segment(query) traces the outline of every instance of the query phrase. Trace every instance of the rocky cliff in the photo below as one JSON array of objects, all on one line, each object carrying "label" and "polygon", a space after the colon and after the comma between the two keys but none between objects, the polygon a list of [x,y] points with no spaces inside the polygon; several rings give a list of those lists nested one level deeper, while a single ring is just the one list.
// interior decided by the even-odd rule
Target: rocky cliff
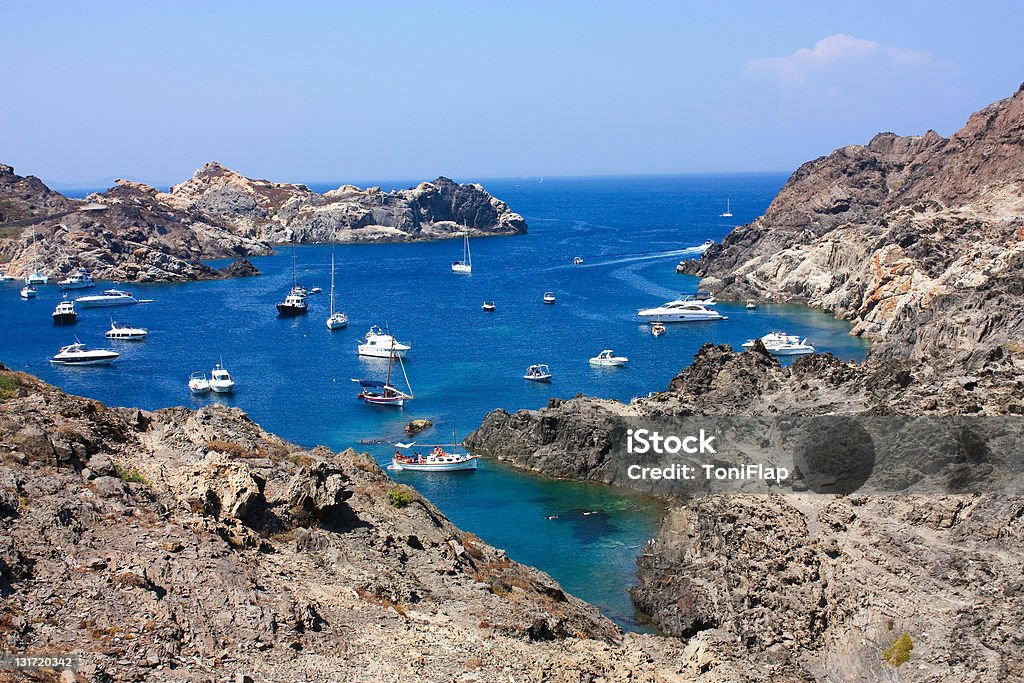
[{"label": "rocky cliff", "polygon": [[[302,449],[263,431],[237,409],[209,406],[195,412],[180,407],[153,412],[112,408],[64,393],[32,377],[0,370],[0,653],[81,654],[78,680],[225,680],[245,673],[259,680],[504,681],[520,676],[551,681],[767,680],[754,669],[719,661],[709,650],[711,636],[687,646],[652,636],[624,635],[592,607],[563,592],[548,575],[510,560],[503,552],[462,531],[412,489],[392,483],[368,455]],[[735,647],[721,642],[714,651]]]},{"label": "rocky cliff", "polygon": [[683,264],[683,270],[704,277],[702,285],[722,297],[804,301],[854,322],[853,332],[877,339],[874,356],[923,358],[937,355],[975,367],[996,347],[1024,336],[1024,313],[1018,303],[1024,289],[1024,90],[1019,92],[972,115],[965,126],[947,139],[932,131],[920,136],[902,137],[889,133],[879,134],[866,145],[850,145],[799,167],[760,219],[737,228],[699,260]]},{"label": "rocky cliff", "polygon": [[[876,339],[865,363],[846,363],[829,356],[811,356],[783,368],[760,347],[743,353],[708,345],[661,392],[629,404],[579,397],[532,411],[493,411],[466,442],[477,451],[544,474],[657,490],[623,476],[635,459],[616,449],[627,426],[643,421],[711,416],[964,416],[1005,415],[1016,421],[1024,412],[1024,331],[1021,308],[1024,223],[1024,90],[973,115],[966,126],[948,139],[931,132],[921,137],[876,136],[867,146],[850,146],[800,167],[761,218],[738,229],[682,270],[703,276],[702,286],[722,297],[804,301],[854,321],[854,332]],[[739,659],[790,680],[1002,681],[1024,678],[1017,623],[1024,617],[1020,568],[1024,555],[1024,497],[995,490],[965,495],[952,486],[940,494],[832,495],[797,492],[759,495],[716,493],[674,501],[658,535],[643,551],[634,600],[665,632],[691,642],[709,637],[739,644]],[[903,462],[899,481],[927,479],[934,471]],[[947,457],[986,460],[984,447],[972,454],[948,452]]]},{"label": "rocky cliff", "polygon": [[36,235],[41,271],[58,278],[80,267],[88,267],[95,277],[125,281],[165,281],[207,279],[226,276],[202,263],[200,259],[268,255],[280,243],[413,241],[443,238],[466,232],[473,235],[518,234],[527,231],[525,220],[478,185],[462,185],[443,177],[410,189],[391,192],[345,186],[320,195],[304,186],[249,179],[214,162],[201,167],[192,178],[164,193],[142,183],[120,180],[114,188],[81,200],[68,199],[46,187],[38,178],[17,176],[10,166],[0,166],[0,262],[9,261],[8,272],[19,277],[33,268],[32,234]]}]

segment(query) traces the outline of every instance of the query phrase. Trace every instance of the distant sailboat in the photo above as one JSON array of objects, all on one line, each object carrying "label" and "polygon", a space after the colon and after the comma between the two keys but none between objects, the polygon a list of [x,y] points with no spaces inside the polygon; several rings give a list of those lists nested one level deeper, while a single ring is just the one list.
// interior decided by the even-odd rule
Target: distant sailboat
[{"label": "distant sailboat", "polygon": [[48,284],[48,276],[39,272],[37,247],[36,242],[36,235],[33,229],[33,250],[34,268],[33,273],[25,277],[24,281],[26,285],[31,285]]},{"label": "distant sailboat", "polygon": [[451,268],[452,272],[464,274],[472,274],[472,267],[471,254],[469,244],[469,237],[468,233],[464,237],[464,255],[462,261],[456,261],[452,263]]},{"label": "distant sailboat", "polygon": [[335,258],[332,251],[331,287],[330,292],[330,315],[326,322],[327,329],[332,330],[344,328],[348,325],[348,318],[344,313],[335,311]]},{"label": "distant sailboat", "polygon": [[733,215],[731,212],[730,201],[731,200],[727,199],[727,207],[726,212],[725,212],[719,215],[722,217],[732,217]]},{"label": "distant sailboat", "polygon": [[[385,381],[358,379],[351,379],[360,385],[361,390],[357,397],[370,404],[388,406],[403,407],[405,401],[414,399],[401,355],[394,348],[395,343],[392,337],[392,350],[389,356],[387,373]],[[400,365],[405,382],[407,391],[399,390],[391,384],[392,366],[396,358]]]}]

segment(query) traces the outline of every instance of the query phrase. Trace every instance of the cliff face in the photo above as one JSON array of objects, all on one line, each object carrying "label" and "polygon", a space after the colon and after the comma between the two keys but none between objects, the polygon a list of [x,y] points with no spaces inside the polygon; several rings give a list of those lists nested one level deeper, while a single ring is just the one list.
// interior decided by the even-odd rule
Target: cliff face
[{"label": "cliff face", "polygon": [[78,680],[226,680],[245,673],[259,680],[335,680],[505,681],[524,672],[549,681],[569,681],[768,680],[762,671],[718,659],[736,646],[709,634],[687,646],[673,640],[622,633],[590,606],[567,594],[546,574],[520,564],[455,526],[411,488],[392,483],[368,455],[302,449],[263,431],[237,409],[209,406],[195,412],[180,407],[151,412],[113,408],[66,394],[28,375],[0,367],[0,652],[83,654]]},{"label": "cliff face", "polygon": [[946,139],[931,131],[922,136],[900,137],[890,133],[879,134],[865,146],[848,146],[799,167],[760,219],[738,228],[696,262],[685,264],[685,271],[704,277],[702,286],[728,298],[759,297],[807,302],[854,322],[854,333],[876,338],[875,356],[921,358],[938,355],[976,367],[994,349],[1024,335],[1024,314],[1016,303],[1024,290],[1024,89],[976,113],[961,130]]},{"label": "cliff face", "polygon": [[10,166],[0,166],[0,260],[9,261],[8,272],[19,277],[32,270],[32,233],[36,234],[41,269],[52,277],[61,277],[81,266],[89,268],[95,277],[125,281],[168,281],[216,278],[224,275],[202,264],[199,259],[267,255],[277,243],[404,241],[438,239],[465,232],[475,235],[526,233],[526,221],[478,185],[461,185],[443,177],[412,189],[389,192],[345,186],[321,195],[304,186],[249,179],[214,162],[200,168],[192,178],[164,193],[142,183],[119,181],[113,189],[77,201],[49,190],[38,178],[17,176]]}]

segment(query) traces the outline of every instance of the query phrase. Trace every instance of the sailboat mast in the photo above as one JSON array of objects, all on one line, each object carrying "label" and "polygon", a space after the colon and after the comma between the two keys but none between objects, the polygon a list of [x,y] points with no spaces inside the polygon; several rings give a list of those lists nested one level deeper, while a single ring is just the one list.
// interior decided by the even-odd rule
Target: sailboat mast
[{"label": "sailboat mast", "polygon": [[332,250],[332,259],[331,282],[330,305],[330,314],[333,318],[334,312],[335,277],[335,256]]},{"label": "sailboat mast", "polygon": [[468,232],[465,236],[464,249],[464,261],[468,266],[472,267],[471,257],[471,253],[469,245],[469,237]]}]

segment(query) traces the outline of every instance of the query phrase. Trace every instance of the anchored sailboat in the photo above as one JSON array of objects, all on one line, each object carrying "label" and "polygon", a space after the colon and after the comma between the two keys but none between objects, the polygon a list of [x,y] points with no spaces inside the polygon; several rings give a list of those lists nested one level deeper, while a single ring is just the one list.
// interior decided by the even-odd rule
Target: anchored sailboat
[{"label": "anchored sailboat", "polygon": [[[402,407],[405,401],[414,399],[401,355],[395,351],[392,337],[392,351],[389,355],[388,368],[385,381],[358,379],[353,378],[352,381],[358,383],[361,389],[358,397],[370,404],[378,405]],[[396,358],[400,365],[408,392],[402,391],[391,385],[392,368]]]},{"label": "anchored sailboat", "polygon": [[348,324],[348,318],[344,313],[335,311],[335,258],[332,251],[331,283],[330,296],[330,315],[326,321],[326,325],[327,329],[332,331],[338,329],[345,328]]},{"label": "anchored sailboat", "polygon": [[25,277],[24,281],[26,285],[48,284],[48,276],[39,272],[38,261],[38,257],[35,231],[33,229],[33,249],[34,267],[33,272]]},{"label": "anchored sailboat", "polygon": [[468,233],[464,237],[464,255],[462,261],[456,261],[452,263],[451,268],[452,272],[464,274],[472,274],[472,267],[471,254],[469,244],[469,237]]},{"label": "anchored sailboat", "polygon": [[733,215],[731,212],[730,204],[730,200],[728,198],[727,200],[727,207],[726,212],[725,212],[719,215],[722,217],[732,217]]}]

